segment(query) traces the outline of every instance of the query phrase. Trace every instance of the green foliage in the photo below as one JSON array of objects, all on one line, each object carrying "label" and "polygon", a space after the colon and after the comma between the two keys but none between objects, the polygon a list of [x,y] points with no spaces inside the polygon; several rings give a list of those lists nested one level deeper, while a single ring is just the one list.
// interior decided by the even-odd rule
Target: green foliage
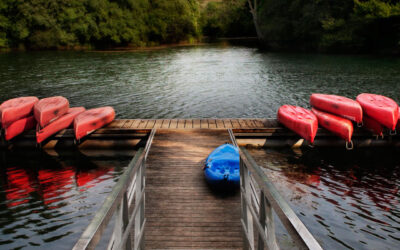
[{"label": "green foliage", "polygon": [[259,8],[257,12],[260,22],[260,27],[270,47],[283,49],[294,48],[305,50],[339,51],[367,51],[384,49],[399,50],[400,32],[400,2],[397,0],[337,0],[333,1],[327,0],[283,0],[279,1],[267,0],[259,0]]},{"label": "green foliage", "polygon": [[255,36],[254,24],[253,23],[248,5],[247,0],[225,0],[221,2],[209,2],[206,6],[202,13],[200,22],[202,27],[203,34],[212,37],[230,37],[251,36]]},{"label": "green foliage", "polygon": [[195,38],[199,37],[199,9],[197,0],[69,0],[0,0],[0,47],[25,47],[35,49],[48,49],[64,47],[71,47],[85,45],[93,45],[97,47],[122,46],[126,45],[139,46],[156,43],[166,43]]}]

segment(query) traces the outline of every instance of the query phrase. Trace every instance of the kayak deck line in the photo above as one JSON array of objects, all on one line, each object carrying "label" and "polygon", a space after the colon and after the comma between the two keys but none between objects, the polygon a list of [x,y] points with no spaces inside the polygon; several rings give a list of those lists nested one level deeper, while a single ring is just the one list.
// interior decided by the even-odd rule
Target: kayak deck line
[{"label": "kayak deck line", "polygon": [[[121,119],[115,120],[105,127],[97,130],[85,138],[78,146],[78,148],[93,149],[108,149],[129,148],[143,144],[143,138],[147,138],[152,129],[165,130],[177,129],[190,130],[194,129],[215,130],[223,130],[230,129],[234,132],[239,146],[268,147],[302,147],[310,145],[294,133],[280,125],[276,119],[242,118],[227,118],[225,119]],[[368,129],[355,127],[352,139],[355,147],[394,146],[400,146],[400,135],[388,136],[377,140]],[[44,149],[51,149],[56,147],[63,148],[77,147],[74,143],[74,133],[73,129],[64,129],[41,144]],[[36,144],[35,131],[31,130],[13,139],[8,143],[0,140],[0,148],[17,147],[36,148]],[[332,146],[345,147],[345,141],[333,134],[323,128],[319,128],[314,144],[316,146],[327,147]]]}]

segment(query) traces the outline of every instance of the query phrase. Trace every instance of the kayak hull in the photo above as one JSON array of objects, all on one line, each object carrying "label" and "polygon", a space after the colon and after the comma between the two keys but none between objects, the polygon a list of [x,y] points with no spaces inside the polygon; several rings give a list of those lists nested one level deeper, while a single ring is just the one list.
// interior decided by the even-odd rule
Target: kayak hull
[{"label": "kayak hull", "polygon": [[74,122],[74,126],[75,138],[79,140],[96,130],[106,125],[111,122],[115,119],[115,110],[111,107],[102,107],[100,108],[90,109],[85,111],[81,113],[75,118]]},{"label": "kayak hull", "polygon": [[33,129],[36,125],[36,121],[33,115],[28,117],[26,117],[14,122],[6,128],[4,129],[5,135],[5,140],[10,140],[15,137],[21,134],[26,131]]},{"label": "kayak hull", "polygon": [[284,105],[279,108],[277,117],[279,122],[302,137],[309,142],[313,143],[318,129],[318,121],[316,116],[309,110],[305,109],[301,107],[289,105]]},{"label": "kayak hull", "polygon": [[206,181],[211,185],[217,187],[240,186],[240,181],[239,162],[240,160],[238,148],[233,146],[229,144],[224,144],[215,149],[207,158],[205,164],[204,173]]},{"label": "kayak hull", "polygon": [[353,125],[351,121],[341,117],[312,108],[312,112],[315,114],[318,119],[318,124],[324,128],[337,135],[348,142],[350,142],[352,137],[353,131],[354,130]]},{"label": "kayak hull", "polygon": [[399,112],[397,103],[393,100],[387,97],[379,95],[363,93],[357,96],[357,102],[359,102],[363,109],[364,114],[365,114],[372,118],[384,126],[392,130],[395,130],[397,122],[398,122]]},{"label": "kayak hull", "polygon": [[310,98],[310,104],[315,108],[322,111],[331,113],[348,119],[353,121],[357,123],[362,123],[363,119],[363,113],[361,105],[357,101],[344,97],[335,95],[319,94],[312,94]]},{"label": "kayak hull", "polygon": [[34,105],[40,100],[36,97],[31,96],[27,97],[23,97],[15,98],[8,100],[4,102],[0,105],[0,118],[1,126],[4,128],[8,127],[9,125],[18,120],[25,117],[29,116],[32,112]]},{"label": "kayak hull", "polygon": [[63,115],[68,112],[69,106],[69,101],[65,98],[61,96],[56,96],[52,97],[44,98],[40,100],[39,101],[39,102],[35,104],[34,109],[34,114],[35,118],[37,121],[40,128],[43,128]]},{"label": "kayak hull", "polygon": [[371,131],[374,135],[383,136],[384,127],[380,123],[368,116],[364,115],[363,121],[363,125],[367,130]]},{"label": "kayak hull", "polygon": [[73,108],[69,108],[68,112],[59,118],[42,129],[36,131],[36,137],[37,143],[41,143],[42,142],[51,136],[60,131],[69,127],[73,122],[75,117],[86,110],[85,109],[84,107],[75,107]]}]

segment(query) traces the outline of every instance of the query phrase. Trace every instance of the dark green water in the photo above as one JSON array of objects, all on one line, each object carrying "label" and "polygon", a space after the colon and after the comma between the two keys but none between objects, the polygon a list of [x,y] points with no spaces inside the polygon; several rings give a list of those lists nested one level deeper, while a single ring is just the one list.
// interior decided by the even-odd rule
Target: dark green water
[{"label": "dark green water", "polygon": [[106,154],[99,152],[92,152],[88,155],[79,151],[66,151],[49,153],[38,150],[39,151],[0,151],[0,249],[44,249],[71,249],[104,201],[123,172],[124,168],[129,162],[134,151],[129,155],[122,155],[116,152],[110,152]]},{"label": "dark green water", "polygon": [[294,150],[250,150],[258,164],[264,168],[266,173],[295,212],[314,236],[320,243],[324,249],[397,249],[400,242],[400,150],[391,148],[369,149],[356,149],[352,151],[347,151],[343,148],[339,149],[316,149]]},{"label": "dark green water", "polygon": [[23,95],[35,95],[39,97],[62,95],[68,98],[74,106],[84,106],[88,108],[105,105],[111,105],[116,109],[118,118],[213,118],[236,117],[274,117],[280,105],[287,104],[307,106],[309,95],[313,92],[321,92],[344,95],[353,98],[361,92],[370,92],[382,94],[392,97],[395,101],[400,101],[400,58],[379,58],[367,56],[288,54],[262,53],[254,48],[211,45],[207,46],[176,48],[155,51],[133,52],[46,52],[8,53],[0,54],[0,101]]}]

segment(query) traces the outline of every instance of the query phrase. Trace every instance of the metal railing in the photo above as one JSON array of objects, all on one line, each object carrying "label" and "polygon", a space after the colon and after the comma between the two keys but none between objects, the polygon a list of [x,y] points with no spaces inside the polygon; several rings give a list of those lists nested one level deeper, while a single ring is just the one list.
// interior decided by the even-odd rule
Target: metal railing
[{"label": "metal railing", "polygon": [[112,191],[107,197],[101,208],[97,211],[94,217],[73,248],[74,250],[89,249],[94,249],[102,237],[105,230],[111,219],[115,219],[113,235],[110,238],[107,249],[144,249],[144,230],[146,222],[145,217],[145,162],[156,130],[154,128],[150,134],[145,149],[141,148],[136,152],[135,156],[129,164],[124,173],[114,187]]},{"label": "metal railing", "polygon": [[290,235],[296,246],[302,249],[323,249],[283,198],[275,187],[262,170],[257,164],[245,148],[240,147],[240,173],[241,205],[242,217],[241,221],[245,236],[244,241],[245,249],[255,249],[256,245],[259,250],[266,248],[269,249],[279,249],[278,243],[276,239],[274,217],[273,210]]}]

